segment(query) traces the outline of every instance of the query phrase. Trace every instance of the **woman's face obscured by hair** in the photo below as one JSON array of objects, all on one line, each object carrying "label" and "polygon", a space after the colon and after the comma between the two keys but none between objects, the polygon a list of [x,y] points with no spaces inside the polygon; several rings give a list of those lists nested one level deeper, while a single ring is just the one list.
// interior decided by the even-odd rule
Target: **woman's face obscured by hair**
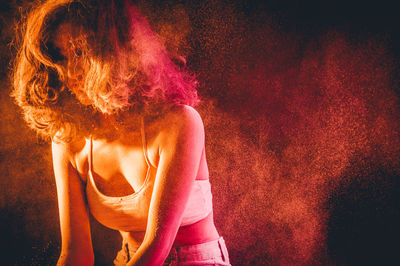
[{"label": "woman's face obscured by hair", "polygon": [[84,90],[84,81],[86,60],[86,54],[88,49],[87,44],[87,39],[81,28],[66,23],[60,25],[53,38],[52,42],[56,50],[58,55],[55,63],[60,64],[66,74],[66,86],[77,98],[83,105],[90,105],[92,102]]}]

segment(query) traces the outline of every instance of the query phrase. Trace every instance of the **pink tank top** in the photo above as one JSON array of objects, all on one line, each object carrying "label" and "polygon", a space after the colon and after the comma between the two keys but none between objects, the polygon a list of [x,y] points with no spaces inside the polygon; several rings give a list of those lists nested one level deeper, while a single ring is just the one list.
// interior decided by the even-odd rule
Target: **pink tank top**
[{"label": "pink tank top", "polygon": [[[154,177],[150,177],[150,165],[147,155],[147,150],[143,119],[142,118],[141,127],[142,144],[144,156],[148,167],[146,177],[144,182],[140,189],[132,194],[120,197],[108,196],[99,191],[94,181],[93,174],[93,147],[92,138],[90,138],[90,151],[88,157],[89,165],[88,180],[86,186],[87,199],[89,208],[92,214],[99,222],[105,226],[116,230],[125,231],[146,231],[147,220],[154,182]],[[183,216],[181,226],[192,224],[206,217],[212,210],[212,200],[211,187],[208,179],[204,180],[195,180]]]}]

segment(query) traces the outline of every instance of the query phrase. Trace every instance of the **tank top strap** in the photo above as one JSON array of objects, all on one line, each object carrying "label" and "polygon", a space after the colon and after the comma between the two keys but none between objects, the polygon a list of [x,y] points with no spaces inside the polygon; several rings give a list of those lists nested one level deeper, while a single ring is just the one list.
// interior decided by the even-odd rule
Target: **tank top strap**
[{"label": "tank top strap", "polygon": [[147,154],[147,144],[146,140],[145,131],[144,118],[145,117],[141,116],[141,133],[142,141],[143,153],[145,158],[146,164],[147,162],[148,167],[150,167],[150,165]]},{"label": "tank top strap", "polygon": [[93,146],[92,135],[90,135],[90,147],[88,159],[89,172],[92,172],[93,170]]}]

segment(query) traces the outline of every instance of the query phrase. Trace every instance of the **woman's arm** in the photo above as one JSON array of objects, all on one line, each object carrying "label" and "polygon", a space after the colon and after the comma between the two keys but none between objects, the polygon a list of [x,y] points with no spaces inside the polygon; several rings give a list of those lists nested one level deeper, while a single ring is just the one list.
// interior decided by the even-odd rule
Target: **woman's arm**
[{"label": "woman's arm", "polygon": [[93,265],[94,261],[91,238],[88,212],[84,197],[84,186],[76,170],[71,163],[70,148],[69,144],[58,143],[52,142],[52,148],[53,164],[57,189],[60,223],[62,243],[61,254],[59,259],[57,265]]},{"label": "woman's arm", "polygon": [[128,264],[129,265],[161,265],[168,255],[174,241],[181,222],[184,210],[197,174],[202,151],[204,146],[204,129],[202,121],[198,113],[191,107],[184,106],[177,112],[170,116],[163,131],[158,135],[159,160],[153,193],[151,200],[147,226],[144,241]]}]

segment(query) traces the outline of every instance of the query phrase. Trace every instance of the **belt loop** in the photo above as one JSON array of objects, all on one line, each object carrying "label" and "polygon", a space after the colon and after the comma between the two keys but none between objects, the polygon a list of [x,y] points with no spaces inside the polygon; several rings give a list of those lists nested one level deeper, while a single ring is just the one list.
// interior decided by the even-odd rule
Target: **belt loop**
[{"label": "belt loop", "polygon": [[221,236],[218,240],[218,244],[222,257],[222,258],[224,262],[226,261],[224,249],[224,241],[222,237]]},{"label": "belt loop", "polygon": [[124,246],[127,258],[127,262],[128,261],[131,259],[129,247],[128,243],[124,243],[126,244]]}]

